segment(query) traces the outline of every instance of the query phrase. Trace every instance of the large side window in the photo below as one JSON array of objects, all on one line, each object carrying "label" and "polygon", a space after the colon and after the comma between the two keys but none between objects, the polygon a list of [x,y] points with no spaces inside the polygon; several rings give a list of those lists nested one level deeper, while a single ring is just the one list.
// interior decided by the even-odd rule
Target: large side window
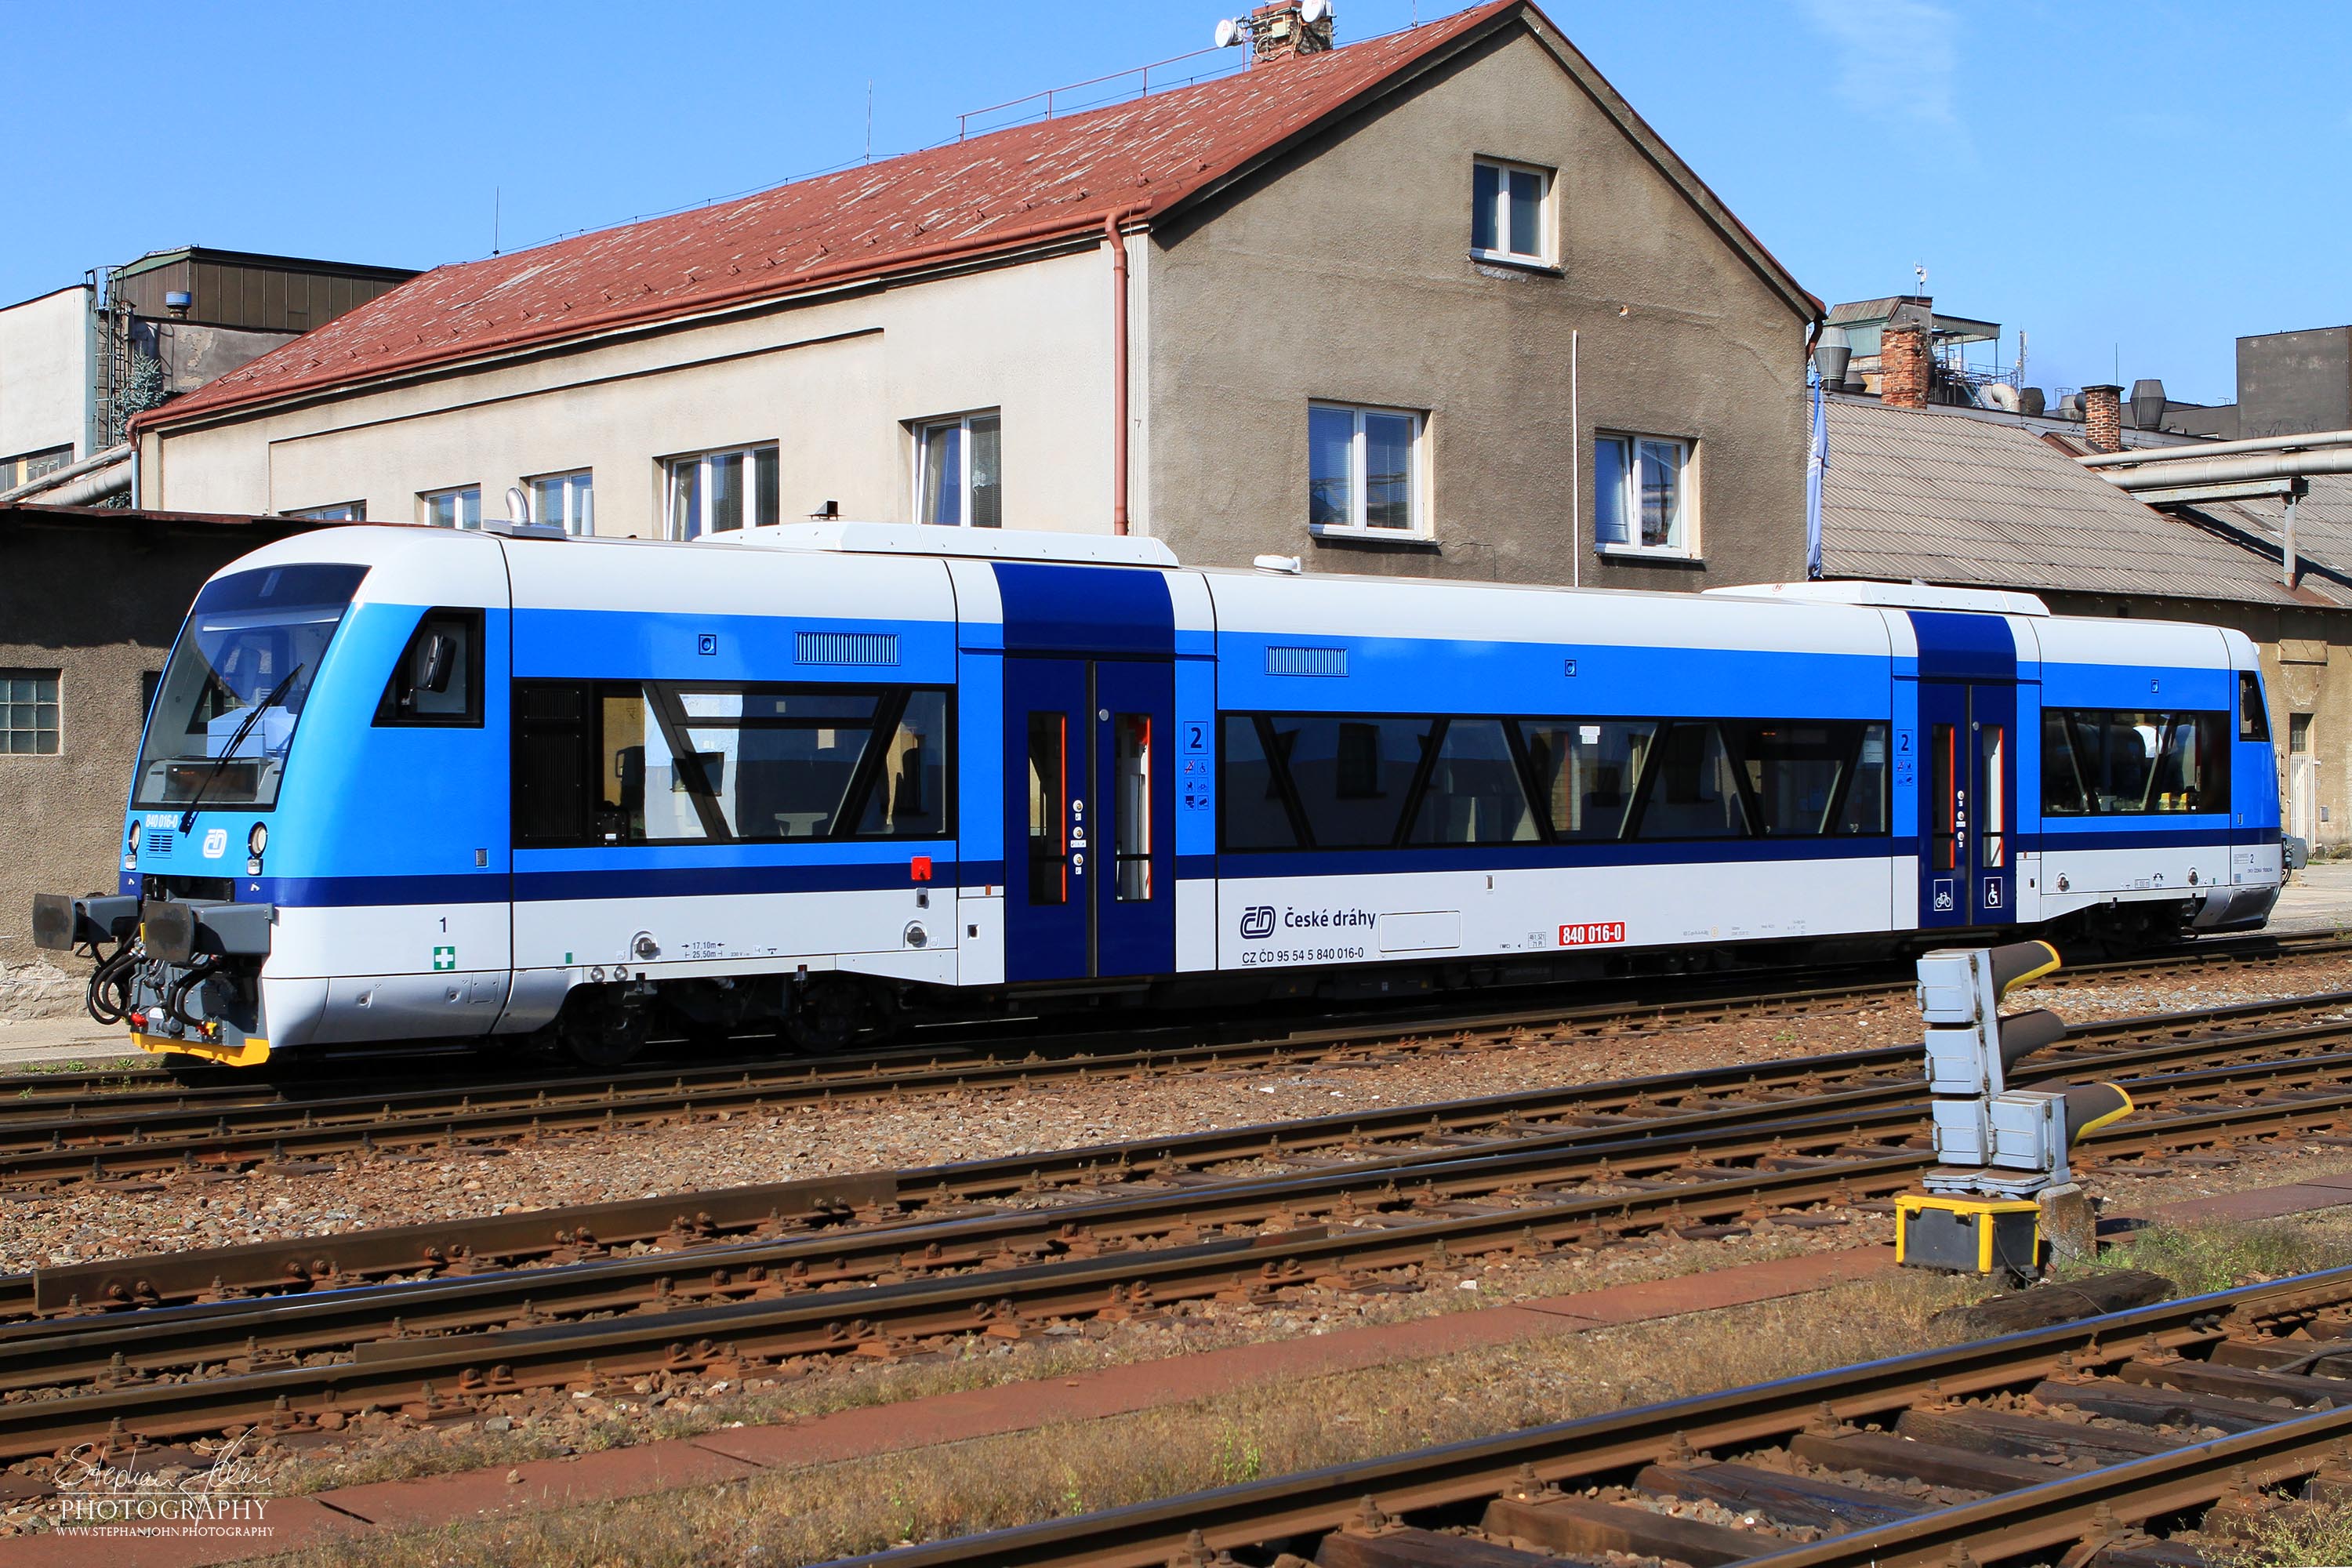
[{"label": "large side window", "polygon": [[1261,716],[1228,713],[1222,721],[1221,847],[1230,850],[1284,849],[1298,847],[1300,842],[1286,797],[1286,784],[1274,764],[1280,742],[1272,739],[1272,721]]},{"label": "large side window", "polygon": [[470,608],[437,608],[425,611],[389,676],[374,718],[376,726],[402,725],[477,727],[483,723],[483,611]]},{"label": "large side window", "polygon": [[1389,847],[1394,840],[1436,720],[1376,717],[1282,716],[1272,721],[1276,745],[1286,761],[1288,774],[1313,847],[1325,848]]},{"label": "large side window", "polygon": [[950,703],[945,690],[517,681],[516,841],[523,845],[796,841],[848,838],[935,838],[951,834]]},{"label": "large side window", "polygon": [[1407,842],[1413,845],[1462,845],[1533,842],[1541,837],[1501,720],[1493,719],[1447,721],[1417,805]]},{"label": "large side window", "polygon": [[2163,712],[2141,710],[2048,710],[2044,713],[2043,812],[2053,816],[2169,815],[2221,812],[2229,809],[2228,738],[2233,720],[2227,712]]},{"label": "large side window", "polygon": [[1684,839],[1746,837],[1749,830],[1736,773],[1717,725],[1706,721],[1667,723],[1646,785],[1635,836],[1647,839]]},{"label": "large side window", "polygon": [[1621,836],[1656,726],[1643,721],[1553,720],[1520,721],[1519,729],[1553,835],[1559,839],[1612,839]]},{"label": "large side window", "polygon": [[1862,724],[1853,765],[1832,831],[1840,836],[1885,835],[1891,832],[1890,795],[1888,785],[1888,726],[1878,721]]},{"label": "large side window", "polygon": [[[1772,721],[1734,722],[1724,726],[1755,805],[1762,833],[1770,837],[1805,837],[1880,830],[1874,826],[1883,809],[1884,742],[1882,728],[1847,721],[1810,722]],[[1875,794],[1881,804],[1873,807],[1865,798],[1861,814],[1838,808],[1858,783],[1858,752],[1870,744],[1868,731],[1879,732],[1874,759],[1882,779],[1864,786],[1865,796]],[[1872,823],[1867,828],[1852,826],[1858,820]]]}]

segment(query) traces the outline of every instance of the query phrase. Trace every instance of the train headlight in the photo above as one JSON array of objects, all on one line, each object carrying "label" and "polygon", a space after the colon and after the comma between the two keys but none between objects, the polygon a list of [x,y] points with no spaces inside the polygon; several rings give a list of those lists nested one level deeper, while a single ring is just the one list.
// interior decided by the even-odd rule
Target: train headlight
[{"label": "train headlight", "polygon": [[256,822],[248,832],[247,845],[249,856],[259,857],[265,853],[268,837],[267,824]]}]

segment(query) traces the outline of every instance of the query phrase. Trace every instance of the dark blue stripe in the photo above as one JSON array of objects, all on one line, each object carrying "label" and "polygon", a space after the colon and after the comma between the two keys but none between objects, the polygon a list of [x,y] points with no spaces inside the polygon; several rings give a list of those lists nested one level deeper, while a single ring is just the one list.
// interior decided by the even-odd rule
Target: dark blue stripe
[{"label": "dark blue stripe", "polygon": [[1914,610],[1907,612],[1917,645],[1917,672],[1921,678],[2009,681],[2016,678],[2015,641],[2005,620],[1998,616]]},{"label": "dark blue stripe", "polygon": [[269,902],[284,907],[335,908],[417,904],[457,904],[507,901],[509,879],[501,872],[487,869],[466,875],[291,877],[239,879],[235,884],[237,902]]},{"label": "dark blue stripe", "polygon": [[1176,874],[1181,880],[1213,879],[1218,875],[1218,857],[1213,854],[1208,855],[1177,856],[1175,863]]},{"label": "dark blue stripe", "polygon": [[[2045,829],[2040,836],[2022,836],[2026,848],[2050,852],[2071,849],[2227,847],[2232,833],[2225,822],[2217,819],[2210,826],[2176,828],[2143,828],[2119,827],[2078,831]],[[2259,842],[2276,843],[2274,830]]]},{"label": "dark blue stripe", "polygon": [[1265,851],[1226,854],[1219,868],[1226,878],[1302,876],[1687,864],[1771,862],[1874,858],[1916,855],[1916,839],[1884,837],[1602,842],[1553,845],[1527,844],[1392,849]]},{"label": "dark blue stripe", "polygon": [[998,562],[992,565],[1003,605],[1004,646],[1007,652],[1172,656],[1174,648],[1172,602],[1164,578],[1159,571],[1129,567],[1081,567]]},{"label": "dark blue stripe", "polygon": [[[519,872],[515,878],[517,902],[629,898],[659,898],[909,889],[916,888],[904,861],[873,863],[628,868],[620,867],[561,871]],[[935,859],[932,887],[956,887],[959,867],[954,861]]]}]

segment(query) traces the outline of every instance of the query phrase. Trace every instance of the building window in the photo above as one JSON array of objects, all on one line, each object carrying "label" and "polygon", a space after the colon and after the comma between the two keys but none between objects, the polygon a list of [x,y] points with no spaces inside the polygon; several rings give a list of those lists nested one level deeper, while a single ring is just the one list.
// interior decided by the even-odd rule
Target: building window
[{"label": "building window", "polygon": [[73,462],[73,448],[68,445],[0,459],[0,492],[28,483]]},{"label": "building window", "polygon": [[[295,519],[323,521],[352,522],[366,521],[366,505],[362,500],[309,508],[290,510],[282,515]],[[476,497],[477,512],[478,509],[478,489],[473,492]]]},{"label": "building window", "polygon": [[579,471],[530,479],[533,520],[540,524],[560,524],[570,535],[583,536],[594,533],[593,514],[593,470]]},{"label": "building window", "polygon": [[59,753],[60,748],[59,699],[58,694],[60,671],[54,669],[0,668],[0,752],[15,755]]},{"label": "building window", "polygon": [[462,488],[418,493],[420,521],[431,526],[472,530],[481,525],[481,489],[478,484]]},{"label": "building window", "polygon": [[728,531],[749,526],[768,526],[779,522],[779,448],[774,443],[687,455],[664,459],[666,537],[679,541],[694,540],[708,532]]},{"label": "building window", "polygon": [[2288,744],[2289,753],[2300,755],[2310,752],[2310,733],[2313,715],[2306,712],[2290,713]]},{"label": "building window", "polygon": [[1549,260],[1547,216],[1551,175],[1546,171],[1531,166],[1481,160],[1474,163],[1474,205],[1472,227],[1472,251],[1479,256],[1542,264]]},{"label": "building window", "polygon": [[1420,452],[1423,416],[1412,412],[1318,404],[1309,407],[1309,525],[1317,531],[1353,531],[1425,536]]},{"label": "building window", "polygon": [[1690,443],[1677,439],[1630,435],[1604,435],[1597,438],[1595,451],[1595,541],[1598,547],[1685,555],[1696,553],[1689,495]]},{"label": "building window", "polygon": [[919,521],[929,524],[992,528],[1002,527],[1001,413],[992,410],[958,418],[927,423],[916,426],[917,446],[916,514]]}]

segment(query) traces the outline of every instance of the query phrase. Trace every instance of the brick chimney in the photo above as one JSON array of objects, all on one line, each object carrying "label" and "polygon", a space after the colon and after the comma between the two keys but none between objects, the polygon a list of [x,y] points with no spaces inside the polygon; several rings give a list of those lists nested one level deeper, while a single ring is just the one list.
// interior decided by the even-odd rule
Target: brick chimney
[{"label": "brick chimney", "polygon": [[1928,340],[1932,313],[1922,306],[1899,305],[1882,330],[1879,361],[1879,397],[1885,406],[1921,409],[1927,405],[1932,375]]},{"label": "brick chimney", "polygon": [[1251,67],[1255,68],[1274,64],[1295,57],[1320,53],[1333,48],[1334,23],[1331,8],[1327,3],[1315,6],[1318,15],[1312,22],[1306,17],[1308,0],[1275,0],[1252,11],[1244,21],[1251,37]]},{"label": "brick chimney", "polygon": [[2085,385],[2081,391],[2087,444],[2097,453],[2113,453],[2122,450],[2121,387],[2116,384]]}]

